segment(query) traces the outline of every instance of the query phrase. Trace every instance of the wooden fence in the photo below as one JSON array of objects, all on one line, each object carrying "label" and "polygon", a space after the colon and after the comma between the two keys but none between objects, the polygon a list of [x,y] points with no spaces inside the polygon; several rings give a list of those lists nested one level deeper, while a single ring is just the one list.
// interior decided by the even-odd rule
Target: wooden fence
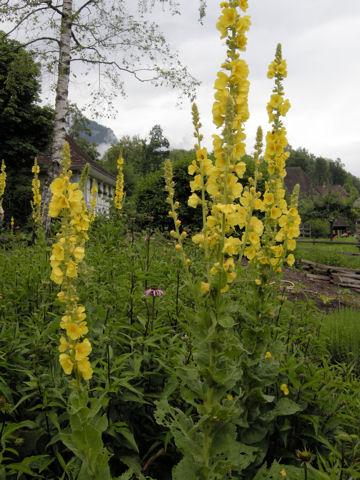
[{"label": "wooden fence", "polygon": [[317,244],[339,245],[352,245],[356,246],[359,250],[359,252],[351,252],[337,251],[336,253],[353,256],[360,256],[360,241],[350,242],[334,240],[322,240],[299,237],[296,241],[299,243],[312,244],[314,247],[316,243]]}]

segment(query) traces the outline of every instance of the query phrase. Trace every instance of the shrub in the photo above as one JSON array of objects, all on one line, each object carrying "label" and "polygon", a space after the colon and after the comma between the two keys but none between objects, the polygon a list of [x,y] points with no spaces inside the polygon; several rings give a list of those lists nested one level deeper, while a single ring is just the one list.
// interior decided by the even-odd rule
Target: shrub
[{"label": "shrub", "polygon": [[307,221],[307,225],[310,225],[311,227],[312,236],[316,238],[325,237],[329,237],[330,233],[330,226],[328,221],[324,219],[320,218],[315,218]]}]

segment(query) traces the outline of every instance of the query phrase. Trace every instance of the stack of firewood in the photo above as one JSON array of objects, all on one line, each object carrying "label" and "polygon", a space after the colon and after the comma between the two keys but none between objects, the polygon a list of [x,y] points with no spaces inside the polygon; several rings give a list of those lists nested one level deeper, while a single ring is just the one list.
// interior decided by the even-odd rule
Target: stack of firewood
[{"label": "stack of firewood", "polygon": [[319,281],[325,281],[333,283],[342,288],[350,288],[360,292],[360,269],[355,269],[340,267],[326,265],[303,259],[301,261],[303,269],[307,271],[306,276],[311,279]]}]

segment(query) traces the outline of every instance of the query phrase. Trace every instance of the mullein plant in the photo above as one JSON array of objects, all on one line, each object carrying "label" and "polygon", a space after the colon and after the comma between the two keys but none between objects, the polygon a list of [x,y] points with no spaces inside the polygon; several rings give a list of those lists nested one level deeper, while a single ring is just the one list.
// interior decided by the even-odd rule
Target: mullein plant
[{"label": "mullein plant", "polygon": [[76,183],[71,183],[70,156],[69,144],[65,143],[63,152],[62,165],[62,171],[59,177],[54,180],[50,187],[53,195],[49,207],[49,215],[54,218],[61,217],[61,229],[53,246],[50,260],[52,269],[51,278],[55,283],[61,286],[61,290],[58,294],[58,299],[65,304],[65,313],[61,321],[60,325],[67,335],[60,338],[60,364],[67,375],[74,373],[77,378],[90,379],[92,375],[92,369],[88,357],[91,351],[91,345],[88,339],[84,338],[88,331],[85,309],[79,302],[76,289],[76,280],[78,276],[79,264],[83,261],[85,254],[84,244],[88,237],[89,219],[83,201],[83,194]]},{"label": "mullein plant", "polygon": [[107,429],[107,420],[105,414],[101,416],[99,412],[103,405],[103,400],[94,398],[89,400],[87,392],[87,383],[83,384],[82,380],[89,381],[94,373],[89,360],[92,347],[90,342],[86,337],[88,330],[85,308],[79,301],[76,284],[85,254],[84,244],[88,238],[88,231],[90,222],[82,191],[77,183],[71,183],[70,156],[69,144],[66,142],[63,149],[62,170],[59,176],[53,182],[50,187],[53,195],[49,207],[49,217],[61,219],[61,228],[53,245],[50,259],[52,270],[50,278],[61,288],[57,298],[65,305],[64,314],[61,319],[60,326],[67,334],[60,337],[59,360],[62,368],[66,375],[75,375],[69,385],[72,387],[68,405],[71,433],[62,432],[60,436],[63,442],[81,460],[81,465],[77,479],[82,480],[96,480],[100,478],[106,480],[111,478],[108,463],[108,452],[103,448],[102,433]]},{"label": "mullein plant", "polygon": [[[175,370],[179,380],[181,397],[189,407],[186,413],[174,406],[165,398],[158,403],[156,418],[159,423],[169,428],[183,457],[173,470],[173,479],[180,480],[191,478],[205,480],[220,479],[242,471],[254,460],[256,448],[238,442],[236,425],[240,416],[238,401],[242,374],[239,359],[243,353],[240,337],[234,333],[234,319],[229,310],[229,303],[225,294],[237,276],[235,260],[244,246],[235,231],[236,227],[244,228],[247,223],[248,229],[261,235],[263,227],[262,222],[248,212],[240,203],[243,187],[241,181],[247,167],[241,158],[245,153],[245,142],[244,123],[249,116],[247,96],[249,88],[248,67],[245,61],[239,58],[239,50],[245,50],[246,33],[250,25],[250,19],[245,13],[247,9],[247,1],[221,2],[222,11],[217,26],[223,38],[227,37],[227,59],[222,66],[224,71],[219,72],[215,84],[215,100],[213,108],[214,123],[218,128],[222,127],[222,134],[213,136],[215,162],[208,157],[206,148],[202,147],[201,125],[196,105],[192,110],[196,141],[196,158],[189,167],[189,173],[195,177],[190,183],[192,193],[188,202],[191,207],[202,206],[203,230],[192,237],[192,241],[204,250],[206,278],[199,282],[192,277],[189,261],[184,251],[185,232],[181,232],[181,222],[177,214],[178,203],[174,199],[174,183],[171,177],[170,161],[165,163],[165,182],[175,230],[171,232],[176,241],[176,248],[182,256],[194,296],[194,316],[185,327],[189,333],[192,349],[191,361],[186,361]],[[257,150],[261,149],[260,133]]]},{"label": "mullein plant", "polygon": [[95,220],[96,213],[97,199],[97,195],[98,191],[97,184],[96,180],[94,178],[92,187],[90,192],[90,196],[89,215],[89,219],[91,223]]},{"label": "mullein plant", "polygon": [[123,206],[124,196],[124,181],[123,168],[124,160],[121,154],[120,155],[117,161],[117,175],[115,192],[114,203],[116,209],[120,212],[121,212]]},{"label": "mullein plant", "polygon": [[6,167],[3,159],[2,161],[0,173],[0,222],[2,222],[4,215],[4,211],[2,205],[3,201],[3,197],[5,189],[6,183],[6,171],[5,173]]},{"label": "mullein plant", "polygon": [[287,75],[287,68],[286,61],[282,57],[281,46],[280,43],[277,47],[274,61],[270,63],[268,71],[268,78],[276,80],[267,108],[271,129],[266,136],[266,145],[264,158],[268,174],[268,179],[265,183],[265,190],[262,198],[264,215],[264,231],[257,248],[248,258],[257,265],[259,274],[266,283],[274,274],[281,273],[281,269],[284,263],[290,266],[294,264],[295,258],[292,252],[296,247],[296,238],[300,234],[299,227],[301,220],[297,209],[299,186],[294,187],[289,206],[285,198],[285,189],[283,180],[286,175],[285,164],[290,152],[285,151],[287,144],[286,131],[282,119],[290,108],[290,101],[284,98],[283,80]]},{"label": "mullein plant", "polygon": [[[189,167],[189,174],[193,176],[190,186],[192,193],[188,201],[189,207],[202,207],[203,229],[191,238],[204,252],[205,278],[198,281],[192,275],[184,248],[185,232],[181,232],[181,221],[178,217],[170,161],[165,162],[165,183],[171,209],[169,215],[174,219],[175,229],[170,233],[176,241],[175,247],[184,262],[190,286],[194,294],[194,317],[187,326],[192,345],[192,360],[177,369],[182,399],[190,406],[187,415],[180,409],[172,406],[165,397],[159,404],[156,413],[158,422],[170,429],[183,458],[175,468],[173,478],[179,480],[189,477],[206,480],[225,478],[244,471],[260,460],[262,449],[241,442],[242,432],[240,425],[246,429],[249,405],[244,392],[250,391],[247,372],[263,363],[269,348],[267,341],[258,342],[257,350],[246,351],[246,331],[253,333],[253,329],[241,324],[238,305],[231,306],[228,291],[234,283],[242,281],[240,273],[242,256],[246,258],[254,271],[251,276],[254,287],[259,288],[265,280],[279,271],[285,259],[290,266],[294,257],[286,251],[295,249],[294,240],[298,233],[299,217],[296,208],[296,191],[288,210],[284,191],[286,133],[280,118],[285,115],[290,105],[283,97],[282,79],[286,76],[286,63],[281,57],[281,47],[277,49],[276,57],[270,69],[277,82],[268,107],[269,115],[273,124],[271,133],[266,136],[265,156],[262,158],[263,138],[261,127],[257,132],[254,155],[255,169],[253,178],[249,178],[245,188],[242,184],[247,165],[241,160],[245,153],[245,139],[244,124],[248,118],[249,68],[238,52],[245,50],[250,19],[245,13],[248,7],[247,0],[232,0],[220,4],[221,12],[217,26],[222,38],[226,38],[227,57],[215,81],[215,101],[213,105],[213,122],[222,132],[213,136],[214,161],[209,158],[206,148],[202,146],[201,124],[196,104],[192,110],[194,128],[196,158]],[[257,190],[263,162],[267,165],[269,178],[263,195]],[[279,383],[277,391],[284,396]],[[261,391],[266,384],[257,386]]]},{"label": "mullein plant", "polygon": [[42,222],[41,207],[40,179],[39,178],[40,168],[37,161],[36,157],[32,169],[33,176],[32,183],[32,188],[33,198],[31,202],[32,212],[32,216],[34,223],[35,231],[38,232],[41,227]]}]

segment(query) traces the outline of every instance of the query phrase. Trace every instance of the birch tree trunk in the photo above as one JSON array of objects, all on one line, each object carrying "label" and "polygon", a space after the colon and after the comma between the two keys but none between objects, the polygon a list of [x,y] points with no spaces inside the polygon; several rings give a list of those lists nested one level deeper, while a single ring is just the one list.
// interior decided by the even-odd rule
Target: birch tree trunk
[{"label": "birch tree trunk", "polygon": [[55,107],[55,113],[52,144],[51,147],[51,159],[48,170],[47,178],[43,190],[43,226],[47,236],[49,233],[51,220],[48,214],[49,205],[51,197],[50,185],[60,171],[62,151],[65,140],[66,128],[66,112],[67,106],[70,75],[71,47],[72,19],[73,9],[73,0],[63,0],[59,44],[59,55]]}]

